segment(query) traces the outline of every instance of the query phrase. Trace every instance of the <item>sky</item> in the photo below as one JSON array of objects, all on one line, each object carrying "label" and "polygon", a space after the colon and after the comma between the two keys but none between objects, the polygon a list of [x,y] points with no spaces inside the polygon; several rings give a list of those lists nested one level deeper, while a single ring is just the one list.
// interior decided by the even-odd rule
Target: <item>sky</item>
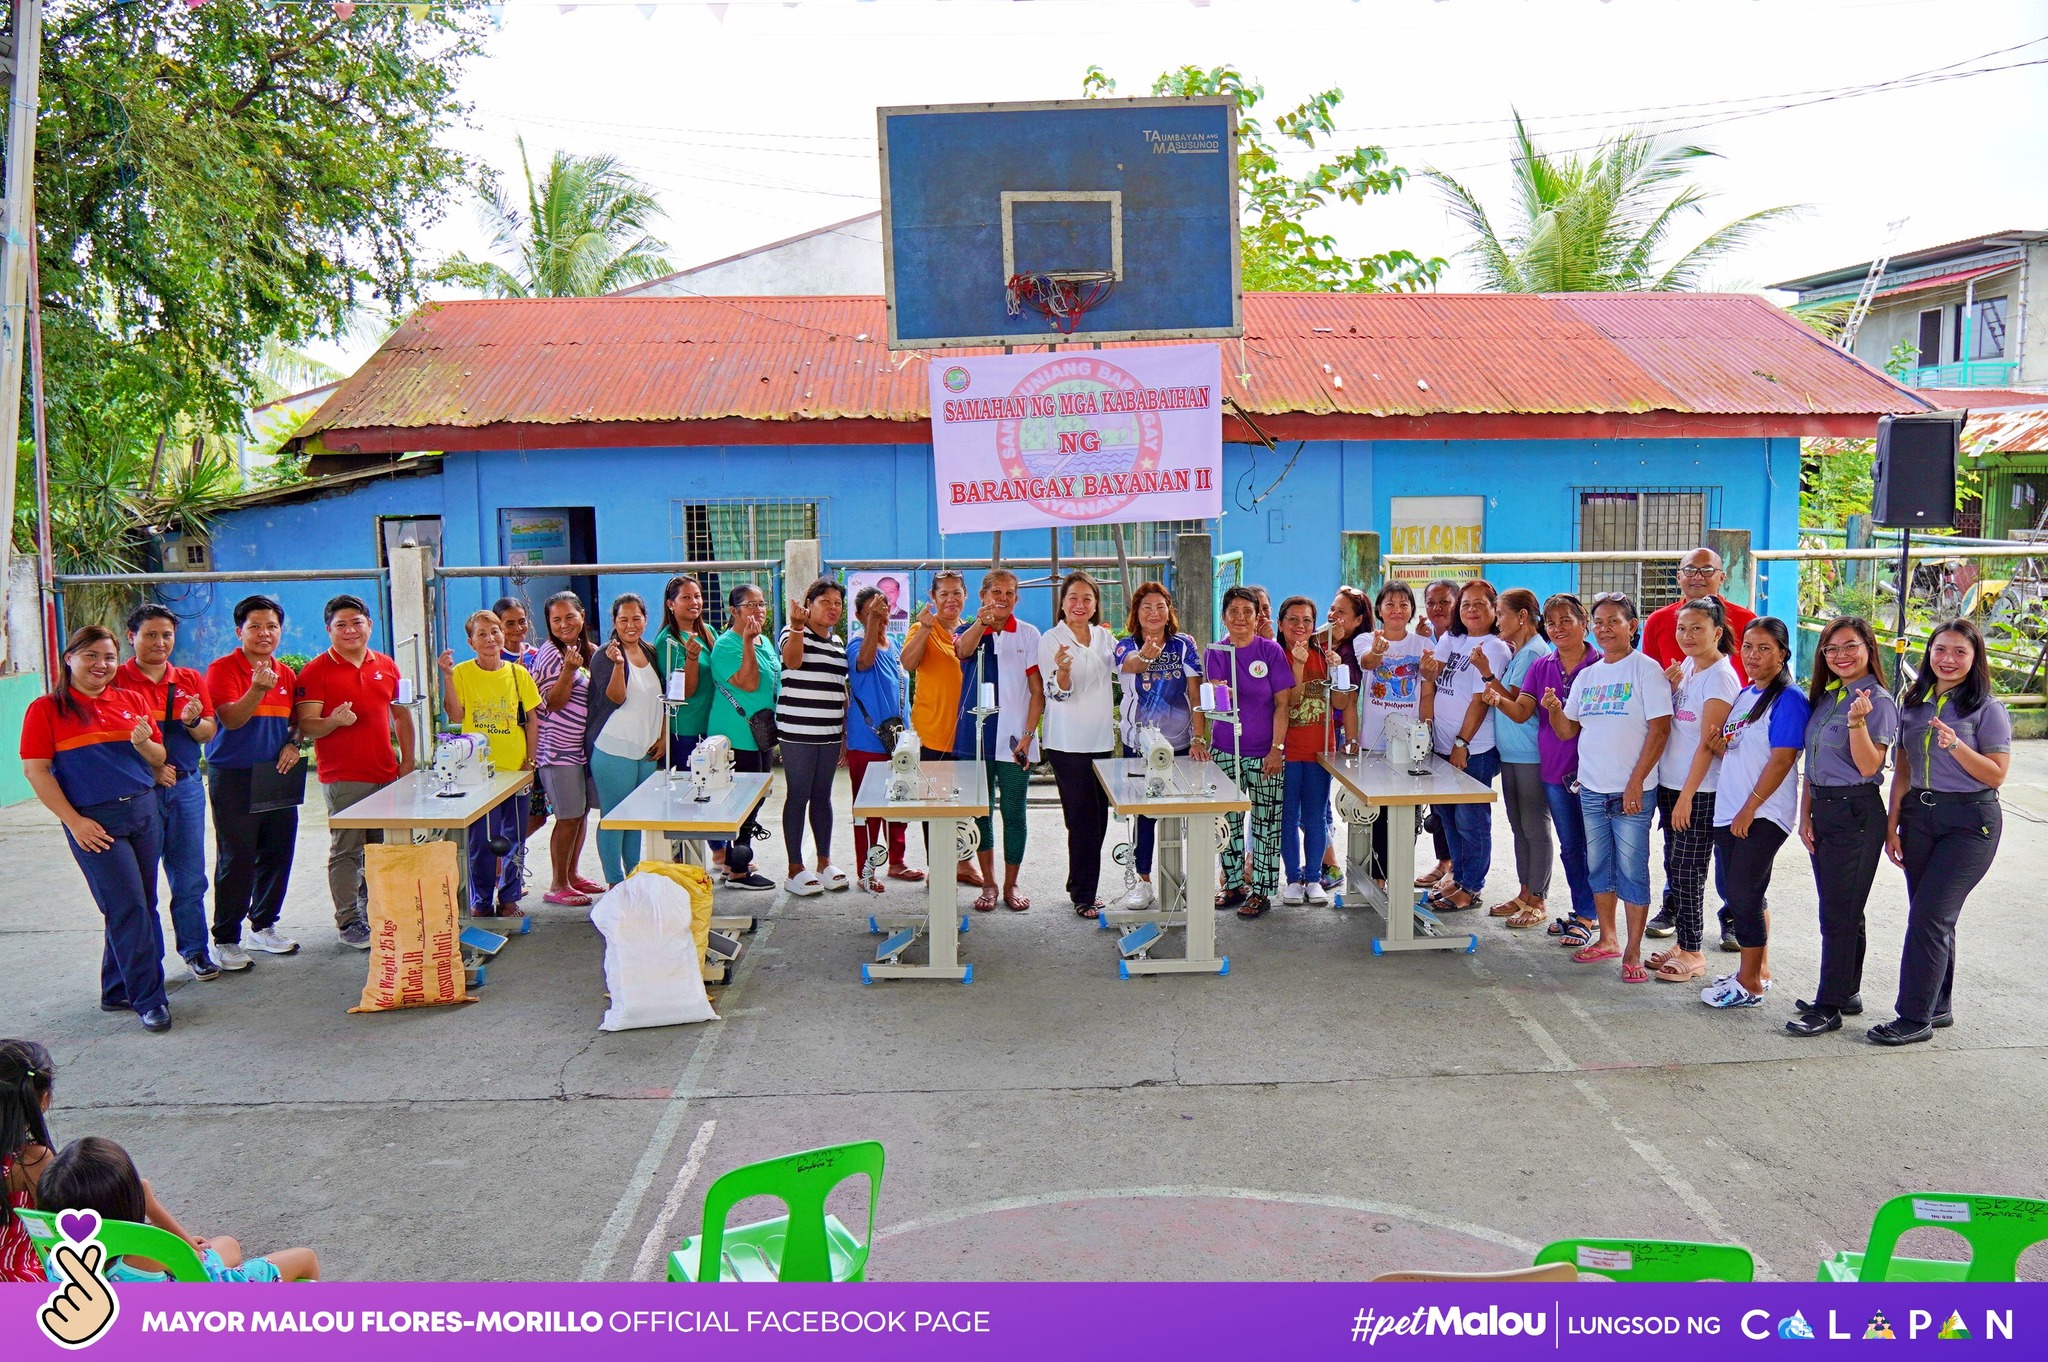
[{"label": "sky", "polygon": [[[878,208],[874,108],[889,105],[1075,98],[1091,62],[1117,78],[1121,95],[1146,95],[1156,74],[1176,66],[1230,64],[1266,88],[1270,117],[1320,89],[1339,88],[1342,145],[1381,144],[1397,165],[1451,171],[1489,205],[1505,209],[1513,109],[1548,150],[1580,150],[1637,123],[1718,152],[1698,176],[1714,197],[1676,236],[1685,247],[1732,217],[1783,204],[1802,209],[1709,276],[1709,287],[1742,290],[1874,256],[1898,219],[1900,251],[2008,228],[2048,228],[2048,63],[2048,38],[2048,0],[831,0],[631,3],[582,4],[567,14],[541,0],[511,0],[461,86],[476,115],[452,142],[518,183],[518,135],[538,165],[556,150],[614,153],[657,190],[668,218],[656,228],[680,269]],[[1325,210],[1318,226],[1358,253],[1397,247],[1454,258],[1444,289],[1471,288],[1472,276],[1454,256],[1464,241],[1433,186],[1414,181],[1398,194]],[[457,195],[424,245],[428,258],[489,249],[470,195]],[[323,346],[321,357],[349,370],[374,346]]]}]

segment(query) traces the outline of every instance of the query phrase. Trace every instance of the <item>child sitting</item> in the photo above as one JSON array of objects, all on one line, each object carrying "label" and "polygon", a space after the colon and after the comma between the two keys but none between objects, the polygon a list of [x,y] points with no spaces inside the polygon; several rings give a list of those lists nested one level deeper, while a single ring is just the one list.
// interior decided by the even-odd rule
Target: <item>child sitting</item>
[{"label": "child sitting", "polygon": [[44,1282],[46,1277],[43,1266],[24,1228],[12,1212],[14,1208],[37,1209],[36,1182],[53,1156],[45,1115],[52,1101],[54,1066],[46,1049],[37,1042],[21,1040],[0,1040],[0,1282]]},{"label": "child sitting", "polygon": [[[123,1147],[102,1137],[86,1137],[71,1142],[47,1164],[36,1192],[41,1208],[49,1210],[93,1210],[106,1221],[147,1222],[195,1245],[209,1279],[216,1282],[276,1282],[282,1280],[318,1280],[318,1258],[310,1248],[290,1248],[246,1260],[238,1241],[224,1236],[198,1238],[186,1232],[156,1200]],[[112,1259],[102,1274],[110,1282],[159,1282],[171,1279],[161,1263],[137,1256]]]}]

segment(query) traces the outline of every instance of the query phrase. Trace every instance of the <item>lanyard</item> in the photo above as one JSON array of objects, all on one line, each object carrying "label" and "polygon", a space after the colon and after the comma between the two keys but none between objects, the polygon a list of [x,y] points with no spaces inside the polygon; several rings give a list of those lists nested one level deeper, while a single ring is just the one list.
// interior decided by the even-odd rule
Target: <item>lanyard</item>
[{"label": "lanyard", "polygon": [[1938,720],[1948,697],[1947,692],[1934,696],[1933,711],[1923,737],[1923,756],[1921,773],[1923,781],[1921,788],[1932,788],[1932,778],[1931,765],[1933,733],[1933,721]]}]

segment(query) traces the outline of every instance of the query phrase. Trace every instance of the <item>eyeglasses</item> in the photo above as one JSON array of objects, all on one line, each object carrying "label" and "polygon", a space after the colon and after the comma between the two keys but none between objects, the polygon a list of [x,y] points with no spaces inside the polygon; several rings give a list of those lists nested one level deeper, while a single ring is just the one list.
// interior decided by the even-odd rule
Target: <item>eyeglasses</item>
[{"label": "eyeglasses", "polygon": [[1823,656],[1831,658],[1853,656],[1863,650],[1863,644],[1858,640],[1845,643],[1828,645],[1820,650]]},{"label": "eyeglasses", "polygon": [[1719,568],[1711,566],[1699,566],[1690,565],[1678,567],[1676,575],[1692,578],[1703,578],[1710,577],[1720,572]]}]

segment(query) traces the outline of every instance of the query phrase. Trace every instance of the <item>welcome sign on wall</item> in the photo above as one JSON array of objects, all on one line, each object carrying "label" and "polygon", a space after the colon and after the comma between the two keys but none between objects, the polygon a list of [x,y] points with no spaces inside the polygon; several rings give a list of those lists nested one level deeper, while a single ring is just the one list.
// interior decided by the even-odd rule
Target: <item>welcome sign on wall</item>
[{"label": "welcome sign on wall", "polygon": [[931,365],[931,404],[940,533],[947,534],[1123,522],[1211,518],[1221,513],[1221,351],[1213,344],[934,359]]}]

